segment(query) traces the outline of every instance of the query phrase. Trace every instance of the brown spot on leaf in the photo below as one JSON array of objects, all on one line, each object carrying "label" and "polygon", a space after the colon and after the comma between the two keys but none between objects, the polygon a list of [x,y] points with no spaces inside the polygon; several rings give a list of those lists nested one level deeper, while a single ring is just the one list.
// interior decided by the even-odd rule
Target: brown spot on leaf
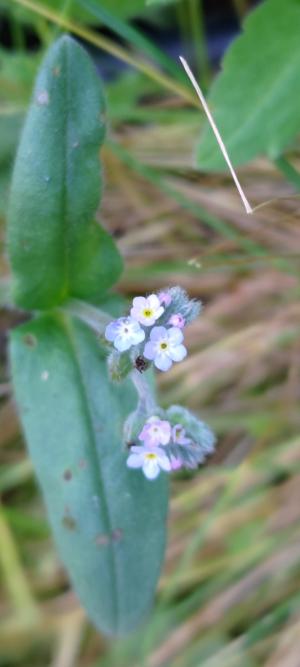
[{"label": "brown spot on leaf", "polygon": [[84,469],[87,467],[87,463],[86,459],[81,459],[79,462],[79,468]]},{"label": "brown spot on leaf", "polygon": [[63,474],[63,477],[65,481],[70,481],[72,478],[73,477],[72,472],[70,469],[66,469]]},{"label": "brown spot on leaf", "polygon": [[23,341],[26,346],[31,347],[35,347],[37,344],[37,340],[35,336],[31,334],[27,334],[23,336]]},{"label": "brown spot on leaf", "polygon": [[75,520],[72,516],[68,515],[65,515],[62,520],[62,523],[65,528],[71,531],[75,531],[77,526],[77,524]]},{"label": "brown spot on leaf", "polygon": [[59,66],[55,66],[57,67],[54,67],[52,71],[54,76],[57,77],[59,76],[61,72],[61,67]]}]

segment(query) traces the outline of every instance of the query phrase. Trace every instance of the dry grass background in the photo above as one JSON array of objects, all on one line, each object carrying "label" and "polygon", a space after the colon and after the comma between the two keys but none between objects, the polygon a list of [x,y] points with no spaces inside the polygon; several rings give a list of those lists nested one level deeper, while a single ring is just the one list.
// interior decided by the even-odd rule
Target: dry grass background
[{"label": "dry grass background", "polygon": [[[167,554],[155,605],[147,623],[132,638],[111,642],[97,634],[91,627],[68,584],[49,531],[41,498],[24,446],[12,396],[6,354],[6,331],[19,317],[5,308],[1,315],[0,453],[1,457],[0,555],[1,583],[0,623],[1,667],[226,667],[299,667],[300,663],[300,423],[299,404],[300,392],[299,215],[300,199],[290,197],[292,189],[270,163],[260,160],[239,172],[251,204],[277,199],[251,216],[246,215],[229,177],[201,175],[193,168],[193,154],[201,117],[195,116],[190,123],[119,126],[111,132],[125,151],[121,154],[110,142],[103,151],[107,186],[101,211],[102,220],[115,235],[126,262],[126,270],[118,289],[128,297],[178,283],[204,302],[203,313],[187,332],[188,359],[167,374],[158,376],[162,404],[181,402],[206,419],[218,433],[217,454],[195,475],[179,475],[173,481]],[[2,259],[2,275],[7,270]]]}]

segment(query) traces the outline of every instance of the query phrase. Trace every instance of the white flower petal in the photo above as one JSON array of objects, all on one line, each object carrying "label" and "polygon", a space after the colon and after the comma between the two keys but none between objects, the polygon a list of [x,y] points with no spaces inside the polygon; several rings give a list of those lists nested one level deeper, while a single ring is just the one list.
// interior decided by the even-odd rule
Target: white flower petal
[{"label": "white flower petal", "polygon": [[142,454],[143,456],[143,451],[142,447],[137,445],[132,445],[130,449],[130,453],[135,453],[140,455]]},{"label": "white flower petal", "polygon": [[145,339],[145,333],[143,329],[140,328],[134,332],[131,337],[133,342],[135,345],[140,343],[141,342]]},{"label": "white flower petal", "polygon": [[145,307],[146,305],[146,298],[144,297],[135,297],[132,302],[134,307],[135,308],[139,310]]},{"label": "white flower petal", "polygon": [[162,371],[166,371],[169,370],[172,365],[172,360],[165,354],[156,354],[155,358],[154,359],[154,364],[158,369]]},{"label": "white flower petal", "polygon": [[187,351],[184,345],[179,345],[172,347],[172,346],[169,348],[168,353],[171,359],[176,362],[182,361],[187,355]]},{"label": "white flower petal", "polygon": [[139,322],[145,326],[153,326],[155,323],[155,315],[152,315],[151,317],[143,315],[141,312],[138,317],[139,321]]},{"label": "white flower petal", "polygon": [[128,327],[129,327],[131,332],[135,332],[140,330],[140,325],[138,321],[130,316],[129,318],[128,316],[126,323]]},{"label": "white flower petal", "polygon": [[117,335],[114,341],[114,345],[117,350],[121,352],[123,352],[127,350],[131,347],[132,344],[130,338],[129,339],[120,333],[119,335]]},{"label": "white flower petal", "polygon": [[171,469],[171,463],[168,457],[164,455],[160,455],[159,458],[159,464],[162,469],[167,472],[169,472]]},{"label": "white flower petal", "polygon": [[155,318],[156,320],[160,318],[164,311],[164,309],[165,308],[161,307],[156,311]]},{"label": "white flower petal", "polygon": [[169,341],[172,345],[175,344],[175,345],[179,344],[183,341],[184,337],[183,333],[181,329],[177,327],[172,327],[172,328],[168,330],[168,337]]},{"label": "white flower petal", "polygon": [[155,459],[147,459],[144,461],[143,470],[144,474],[149,480],[153,480],[157,478],[160,472],[160,468],[157,460]]},{"label": "white flower petal", "polygon": [[154,310],[160,309],[161,305],[158,297],[156,294],[152,294],[148,296],[147,301],[147,306],[148,304],[150,308]]},{"label": "white flower petal", "polygon": [[144,461],[144,457],[140,454],[130,454],[128,458],[126,463],[129,468],[139,468],[143,466]]}]

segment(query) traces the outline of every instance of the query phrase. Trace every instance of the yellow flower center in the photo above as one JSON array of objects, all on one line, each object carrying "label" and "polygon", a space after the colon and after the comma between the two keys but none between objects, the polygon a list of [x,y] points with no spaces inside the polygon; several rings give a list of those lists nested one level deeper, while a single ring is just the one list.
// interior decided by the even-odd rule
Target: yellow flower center
[{"label": "yellow flower center", "polygon": [[153,315],[153,310],[149,309],[144,309],[143,312],[144,317],[149,318],[151,318]]},{"label": "yellow flower center", "polygon": [[157,458],[156,454],[152,453],[148,453],[146,456],[147,459],[153,460]]},{"label": "yellow flower center", "polygon": [[160,348],[164,350],[168,347],[168,344],[164,342],[160,344]]}]

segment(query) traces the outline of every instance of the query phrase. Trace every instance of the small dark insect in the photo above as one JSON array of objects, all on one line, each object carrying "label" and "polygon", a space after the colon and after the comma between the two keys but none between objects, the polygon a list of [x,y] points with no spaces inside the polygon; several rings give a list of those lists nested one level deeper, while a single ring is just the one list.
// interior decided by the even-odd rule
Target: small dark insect
[{"label": "small dark insect", "polygon": [[142,356],[138,356],[135,361],[135,366],[137,370],[141,373],[145,372],[148,368],[149,366],[149,362],[145,360]]},{"label": "small dark insect", "polygon": [[129,449],[133,446],[134,446],[137,444],[134,442],[127,441],[126,444],[126,448]]}]

